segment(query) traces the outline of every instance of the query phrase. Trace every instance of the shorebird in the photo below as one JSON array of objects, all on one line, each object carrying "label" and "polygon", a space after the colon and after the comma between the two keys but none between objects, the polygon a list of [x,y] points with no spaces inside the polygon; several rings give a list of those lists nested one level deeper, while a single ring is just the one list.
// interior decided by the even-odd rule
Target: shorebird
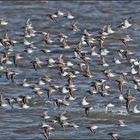
[{"label": "shorebird", "polygon": [[56,60],[52,59],[54,58],[50,58],[46,61],[48,62],[48,67],[54,67],[56,63]]},{"label": "shorebird", "polygon": [[[107,80],[103,79],[95,79],[95,82],[91,82],[94,83],[98,86],[100,86]],[[96,89],[97,89],[97,88],[96,87]]]},{"label": "shorebird", "polygon": [[73,123],[71,123],[68,125],[76,129],[77,131],[80,126],[72,122]]},{"label": "shorebird", "polygon": [[118,59],[115,57],[114,56],[113,61],[115,64],[121,64],[122,62]]},{"label": "shorebird", "polygon": [[119,39],[120,40],[121,40],[123,44],[127,47],[128,47],[128,42],[132,41],[133,40],[129,35],[125,35],[125,36]]},{"label": "shorebird", "polygon": [[100,89],[98,91],[102,97],[110,95],[108,92],[108,89],[111,88],[107,85],[104,84],[106,83],[102,83],[102,85],[100,85]]},{"label": "shorebird", "polygon": [[57,22],[58,14],[59,13],[55,13],[53,14],[49,14],[45,15],[48,16],[55,24]]},{"label": "shorebird", "polygon": [[96,40],[98,40],[100,49],[104,48],[104,44],[103,46],[104,42],[104,38],[105,37],[101,36]]},{"label": "shorebird", "polygon": [[133,52],[128,49],[122,50],[124,49],[120,49],[119,51],[124,57],[128,59],[128,61],[132,58],[130,56],[135,53],[133,53]]},{"label": "shorebird", "polygon": [[140,113],[140,110],[137,109],[137,105],[135,105],[133,111],[132,112],[136,114]]},{"label": "shorebird", "polygon": [[[0,95],[0,107],[6,107],[7,105],[5,101],[6,101],[3,97],[2,92]],[[12,106],[11,105],[11,107],[12,107]]]},{"label": "shorebird", "polygon": [[118,84],[119,89],[122,95],[123,91],[123,86],[126,82],[127,84],[126,79],[126,78],[124,74],[122,73],[117,81],[116,79],[116,81]]},{"label": "shorebird", "polygon": [[100,49],[100,54],[101,56],[105,56],[108,55],[109,51],[106,49]]},{"label": "shorebird", "polygon": [[49,139],[48,129],[44,127],[41,133],[42,133],[45,139]]},{"label": "shorebird", "polygon": [[104,36],[115,33],[115,31],[111,29],[111,24],[110,24],[106,26],[104,26],[104,32],[103,30],[102,35],[106,35]]},{"label": "shorebird", "polygon": [[97,128],[98,128],[98,126],[94,124],[91,125],[87,127],[92,133],[95,133]]},{"label": "shorebird", "polygon": [[121,101],[125,101],[124,96],[123,97],[122,92],[119,96],[119,100]]},{"label": "shorebird", "polygon": [[41,65],[44,64],[43,61],[41,61],[37,56],[35,59],[30,62],[34,65],[33,66],[35,71],[37,71],[37,67],[41,68]]},{"label": "shorebird", "polygon": [[101,64],[106,67],[110,65],[106,62],[104,57],[101,57]]},{"label": "shorebird", "polygon": [[60,87],[60,92],[64,94],[70,93],[69,92],[69,90],[67,86],[64,86]]},{"label": "shorebird", "polygon": [[40,90],[42,89],[41,88],[36,86],[37,85],[33,85],[31,88],[33,89],[33,93],[34,93],[39,97],[41,97],[41,94],[44,92]]},{"label": "shorebird", "polygon": [[86,37],[90,37],[92,35],[85,29],[84,28],[83,35]]},{"label": "shorebird", "polygon": [[19,75],[19,73],[18,73],[13,70],[11,70],[7,68],[6,71],[5,70],[7,80],[12,80],[10,81],[14,82],[14,79],[16,75]]},{"label": "shorebird", "polygon": [[0,25],[7,25],[9,23],[6,21],[2,18],[0,18]]},{"label": "shorebird", "polygon": [[95,56],[100,57],[100,55],[95,51],[96,47],[96,46],[92,47],[90,50],[90,54],[91,56]]},{"label": "shorebird", "polygon": [[24,36],[25,38],[29,38],[36,35],[35,33],[36,33],[35,29],[34,31],[32,27],[32,29],[28,29],[26,26],[24,33]]},{"label": "shorebird", "polygon": [[93,77],[91,71],[89,67],[89,66],[88,64],[87,68],[85,68],[83,72],[84,72],[83,76],[87,77],[91,77],[89,78]]},{"label": "shorebird", "polygon": [[109,110],[109,108],[111,108],[115,106],[114,104],[110,103],[109,102],[106,106],[106,112],[110,111]]},{"label": "shorebird", "polygon": [[126,109],[129,114],[130,110],[130,106],[131,102],[135,100],[136,99],[132,96],[130,88],[128,89],[126,95],[127,93],[126,97],[123,98],[126,100]]},{"label": "shorebird", "polygon": [[140,91],[140,80],[138,78],[137,80],[135,76],[133,76],[133,80],[135,85],[134,88],[139,91]]},{"label": "shorebird", "polygon": [[64,16],[68,19],[74,19],[75,17],[69,12],[66,13],[68,14]]},{"label": "shorebird", "polygon": [[25,29],[33,29],[32,24],[30,18],[28,18],[25,23]]},{"label": "shorebird", "polygon": [[43,123],[42,128],[42,130],[43,128],[42,133],[45,138],[45,139],[49,139],[49,133],[52,129],[53,130],[55,129],[51,126],[47,124]]},{"label": "shorebird", "polygon": [[30,20],[30,18],[28,18],[25,23],[24,37],[27,38],[34,37],[36,32],[33,28],[32,24]]},{"label": "shorebird", "polygon": [[62,11],[58,10],[54,13],[59,16],[64,16],[66,14]]},{"label": "shorebird", "polygon": [[127,126],[124,121],[125,120],[119,120],[117,124],[116,122],[116,125],[122,127],[126,127]]},{"label": "shorebird", "polygon": [[40,77],[38,81],[38,84],[41,85],[46,85],[46,84],[51,82],[53,80],[47,75],[43,75],[45,76]]},{"label": "shorebird", "polygon": [[7,50],[4,52],[2,52],[2,57],[1,55],[0,60],[1,64],[6,63],[7,63],[8,59],[9,59],[8,55],[8,51]]},{"label": "shorebird", "polygon": [[60,32],[59,35],[60,39],[59,40],[61,43],[67,38],[69,37],[62,32]]},{"label": "shorebird", "polygon": [[63,112],[60,114],[59,115],[57,118],[59,122],[62,122],[67,120],[69,118],[64,115],[68,112]]},{"label": "shorebird", "polygon": [[119,140],[118,137],[119,135],[117,133],[111,132],[107,134],[110,135],[112,138],[112,140]]},{"label": "shorebird", "polygon": [[73,97],[73,96],[69,94],[67,97],[66,95],[66,99],[72,101],[73,101],[77,98],[75,97]]},{"label": "shorebird", "polygon": [[46,48],[45,49],[41,49],[40,51],[46,54],[50,53],[52,51],[50,49]]},{"label": "shorebird", "polygon": [[[50,36],[50,33],[45,33],[44,38],[45,43],[47,44],[51,44],[55,41],[53,40],[52,39]],[[43,31],[43,33],[44,33],[44,32]]]},{"label": "shorebird", "polygon": [[61,47],[65,49],[69,49],[70,47],[68,44],[66,39],[64,37],[62,41],[61,43],[62,43]]},{"label": "shorebird", "polygon": [[60,121],[62,122],[59,122],[61,126],[64,130],[65,132],[65,127],[67,126],[71,126],[69,122],[65,121]]},{"label": "shorebird", "polygon": [[82,99],[82,103],[81,103],[83,107],[86,106],[88,106],[90,103],[86,101],[87,96],[86,96]]},{"label": "shorebird", "polygon": [[32,54],[34,51],[34,49],[38,48],[32,43],[28,45],[26,45],[26,49],[24,51],[28,53],[28,54]]},{"label": "shorebird", "polygon": [[48,99],[50,99],[50,97],[52,94],[53,93],[57,90],[53,87],[51,86],[50,86],[46,89],[44,90],[47,90]]},{"label": "shorebird", "polygon": [[65,65],[65,62],[63,54],[62,54],[58,57],[58,61],[57,64],[59,64],[63,66]]},{"label": "shorebird", "polygon": [[15,44],[16,42],[17,44],[17,41],[7,38],[0,38],[0,43],[5,47],[10,46],[14,46]]},{"label": "shorebird", "polygon": [[54,101],[59,108],[60,108],[61,105],[65,106],[69,106],[69,102],[67,100],[67,96],[65,96],[61,99],[56,98],[58,99],[54,99]]},{"label": "shorebird", "polygon": [[78,23],[72,23],[72,25],[70,27],[71,30],[75,32],[80,30],[79,27],[80,26],[76,24]]},{"label": "shorebird", "polygon": [[92,95],[96,94],[99,90],[98,86],[96,82],[92,82],[91,86],[90,86],[89,90],[87,90],[88,93]]},{"label": "shorebird", "polygon": [[64,66],[60,64],[59,66],[58,64],[58,66],[60,70],[59,74],[63,77],[68,76],[70,74],[65,70],[68,69]]},{"label": "shorebird", "polygon": [[138,71],[136,70],[134,65],[132,63],[131,68],[131,74],[134,75],[138,73]]},{"label": "shorebird", "polygon": [[29,42],[25,37],[24,39],[24,45],[28,46],[29,45],[33,44],[33,42]]},{"label": "shorebird", "polygon": [[32,98],[30,96],[25,94],[23,94],[19,95],[16,99],[16,100],[20,107],[24,109],[28,109],[30,107],[29,104],[29,100]]},{"label": "shorebird", "polygon": [[3,104],[3,97],[1,93],[0,95],[0,106],[4,105]]},{"label": "shorebird", "polygon": [[23,58],[20,53],[16,53],[13,58],[15,66],[17,66],[17,61]]},{"label": "shorebird", "polygon": [[110,79],[116,75],[113,73],[112,74],[112,69],[107,69],[109,70],[105,70],[104,73],[107,77],[109,79]]},{"label": "shorebird", "polygon": [[26,78],[24,79],[23,79],[22,83],[20,85],[24,87],[31,87],[33,85],[29,83],[28,83]]},{"label": "shorebird", "polygon": [[131,18],[127,19],[126,19],[121,23],[122,24],[117,27],[123,27],[121,28],[126,29],[132,26],[132,25],[128,20]]},{"label": "shorebird", "polygon": [[[82,52],[83,54],[82,41],[79,41],[75,48],[74,48],[74,54],[76,58],[80,58]],[[78,54],[76,55],[76,54]],[[77,56],[77,55],[79,55]],[[78,57],[79,56],[79,57]]]},{"label": "shorebird", "polygon": [[41,116],[42,118],[47,119],[51,118],[52,117],[48,115],[48,111],[44,111]]},{"label": "shorebird", "polygon": [[4,99],[6,102],[7,100],[7,102],[11,108],[12,109],[14,109],[13,103],[14,105],[15,101],[13,98],[9,97],[8,97]]},{"label": "shorebird", "polygon": [[74,65],[71,61],[67,61],[66,64],[67,67],[72,67]]}]

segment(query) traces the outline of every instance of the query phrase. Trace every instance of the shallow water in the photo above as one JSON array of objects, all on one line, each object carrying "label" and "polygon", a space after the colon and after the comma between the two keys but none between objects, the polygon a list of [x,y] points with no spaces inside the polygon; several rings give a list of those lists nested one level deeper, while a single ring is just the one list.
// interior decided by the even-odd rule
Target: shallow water
[{"label": "shallow water", "polygon": [[[15,97],[23,93],[29,94],[32,97],[29,109],[22,109],[16,108],[12,110],[9,108],[0,108],[0,139],[15,139],[19,140],[36,139],[44,139],[41,133],[41,126],[43,119],[40,117],[43,111],[48,110],[49,114],[56,117],[61,112],[68,110],[67,115],[70,121],[74,122],[80,126],[79,131],[72,128],[68,128],[64,131],[59,124],[49,124],[56,128],[56,130],[51,132],[50,139],[101,139],[105,138],[107,139],[112,138],[106,133],[113,132],[118,133],[120,138],[135,139],[140,138],[139,128],[140,122],[139,114],[127,114],[125,109],[121,106],[125,106],[125,102],[118,101],[119,91],[114,80],[110,81],[108,79],[106,83],[112,87],[109,90],[110,95],[106,97],[102,97],[98,94],[93,96],[89,95],[87,99],[93,107],[88,118],[85,116],[84,111],[80,104],[83,97],[88,94],[87,91],[92,81],[97,78],[100,79],[107,79],[105,75],[101,72],[108,68],[99,65],[99,58],[92,56],[90,62],[89,61],[91,71],[92,69],[93,78],[83,77],[81,73],[73,80],[77,90],[74,93],[76,100],[70,102],[70,106],[58,108],[58,107],[44,102],[48,100],[46,92],[43,90],[43,95],[44,99],[37,98],[30,88],[24,88],[18,85],[26,77],[27,81],[32,84],[40,77],[46,74],[50,76],[54,81],[52,82],[56,85],[63,86],[66,84],[67,78],[60,77],[58,69],[49,68],[45,65],[36,71],[33,68],[30,64],[30,61],[37,56],[44,61],[50,57],[55,59],[63,53],[66,60],[70,59],[74,64],[74,69],[79,69],[77,65],[77,60],[73,59],[73,54],[71,49],[63,49],[58,44],[48,45],[43,42],[41,37],[37,36],[28,40],[34,41],[37,47],[31,55],[23,51],[26,46],[19,42],[14,48],[14,52],[20,52],[25,59],[18,62],[18,67],[15,67],[14,64],[7,66],[20,73],[15,79],[16,84],[6,80],[4,73],[1,73],[0,84],[0,88],[2,89],[4,97]],[[119,31],[119,34],[129,34],[133,39],[129,46],[134,53],[133,57],[139,60],[140,56],[139,40],[140,36],[140,1],[125,1],[121,2],[113,1],[96,1],[90,2],[82,1],[75,2],[51,1],[47,2],[43,1],[39,2],[24,2],[0,1],[0,16],[7,20],[10,23],[6,26],[0,27],[0,37],[4,37],[4,33],[8,28],[8,33],[11,38],[22,41],[24,37],[22,37],[26,20],[30,17],[34,29],[38,31],[49,31],[54,39],[58,37],[59,32],[63,32],[69,36],[70,40],[78,41],[85,29],[94,35],[97,35],[99,29],[106,25],[111,24],[113,29],[126,18],[132,17],[133,26],[128,29]],[[140,97],[139,92],[134,89],[134,83],[132,82],[129,65],[126,60],[122,60],[124,63],[120,65],[115,65],[111,62],[115,54],[114,50],[124,48],[123,44],[116,42],[111,41],[105,42],[105,47],[110,51],[109,55],[105,57],[110,66],[117,76],[120,71],[128,72],[127,78],[129,82],[125,85],[124,94],[131,85],[133,96],[136,97],[136,101],[132,103],[132,108],[136,103],[140,109]],[[55,23],[46,16],[46,14],[55,12],[57,9],[65,12],[70,11],[76,17],[72,21],[65,18],[60,18],[58,23]],[[68,29],[69,25],[74,22],[75,21],[79,24],[81,31],[74,33]],[[99,126],[95,134],[91,133],[86,127],[93,123]],[[105,110],[105,105],[110,102],[116,105],[114,106],[112,112],[106,113]],[[128,127],[120,128],[115,125],[121,119],[125,120]],[[52,51],[48,56],[43,54],[40,49],[47,47]],[[57,93],[52,95],[52,98],[59,98],[63,97],[63,94]],[[83,49],[88,51],[89,48],[86,45]],[[0,51],[2,52],[4,48],[1,46]],[[71,45],[72,49],[75,45]]]}]

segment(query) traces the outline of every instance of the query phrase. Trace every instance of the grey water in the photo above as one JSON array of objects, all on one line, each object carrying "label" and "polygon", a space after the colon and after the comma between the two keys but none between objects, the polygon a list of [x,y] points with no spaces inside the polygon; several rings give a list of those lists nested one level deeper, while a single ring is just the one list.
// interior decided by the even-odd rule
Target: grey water
[{"label": "grey water", "polygon": [[[15,83],[11,83],[11,81],[6,80],[5,75],[1,72],[0,85],[4,97],[15,97],[24,93],[28,94],[32,97],[31,104],[29,109],[22,109],[16,108],[13,110],[0,107],[0,140],[12,139],[16,140],[41,139],[45,139],[41,133],[41,128],[42,120],[41,115],[45,110],[52,116],[56,116],[61,112],[68,111],[67,115],[70,121],[74,122],[81,127],[77,130],[68,127],[64,132],[60,125],[54,124],[49,124],[55,127],[55,131],[51,131],[50,139],[112,139],[108,134],[110,132],[114,132],[119,134],[120,139],[140,139],[140,114],[127,114],[125,108],[125,102],[120,102],[118,98],[119,96],[119,91],[115,81],[109,81],[106,76],[101,72],[107,68],[100,66],[99,63],[99,58],[92,56],[89,64],[93,74],[92,78],[83,77],[80,74],[73,80],[77,90],[73,92],[76,100],[70,102],[70,106],[63,106],[60,108],[46,103],[47,99],[47,94],[45,90],[42,96],[45,99],[40,99],[33,93],[31,89],[19,86],[18,85],[25,77],[29,83],[34,83],[40,77],[46,74],[50,76],[53,80],[53,83],[63,87],[66,82],[66,78],[61,77],[58,70],[44,66],[35,71],[30,63],[31,60],[37,56],[43,61],[46,61],[46,58],[50,57],[56,59],[62,54],[68,61],[70,59],[75,65],[76,69],[76,61],[73,57],[73,52],[69,49],[63,49],[57,44],[45,44],[40,37],[33,37],[28,40],[34,41],[37,47],[31,55],[24,52],[25,48],[25,44],[19,43],[14,46],[14,51],[21,53],[24,58],[20,60],[16,68],[13,64],[7,67],[9,67],[20,73],[15,79]],[[25,22],[29,17],[33,26],[36,31],[43,31],[50,32],[52,38],[56,39],[59,33],[64,32],[70,39],[78,42],[85,28],[91,34],[96,35],[101,28],[105,25],[111,24],[112,28],[114,28],[120,24],[126,18],[132,17],[133,26],[127,30],[122,30],[122,34],[130,34],[133,40],[130,44],[130,50],[134,52],[133,57],[140,60],[140,47],[139,43],[140,35],[140,1],[99,1],[97,0],[91,1],[27,1],[9,1],[0,1],[0,18],[4,18],[8,22],[8,26],[0,26],[0,38],[4,37],[5,31],[8,30],[9,37],[16,40],[22,40]],[[110,52],[106,59],[109,62],[113,72],[118,73],[122,71],[128,72],[127,78],[128,82],[124,89],[124,94],[131,85],[133,95],[136,99],[136,101],[132,103],[132,109],[136,103],[140,110],[140,93],[134,89],[134,84],[131,79],[129,66],[126,62],[120,65],[112,65],[112,59],[115,54],[114,50],[126,47],[122,43],[110,41],[105,43],[105,46]],[[83,97],[88,94],[87,91],[89,88],[91,82],[96,78],[100,79],[102,78],[107,80],[107,84],[111,87],[109,90],[110,95],[106,97],[102,97],[99,95],[88,96],[87,100],[92,104],[93,108],[90,113],[89,117],[86,117],[83,109],[80,104]],[[45,15],[52,13],[58,10],[66,12],[70,11],[76,18],[72,20],[68,20],[65,18],[60,18],[56,24],[49,18]],[[76,21],[82,31],[74,32],[69,30],[69,26]],[[99,126],[95,134],[91,133],[87,128],[90,124],[95,124]],[[107,113],[104,106],[108,103],[112,103],[116,106],[112,108],[112,112]],[[128,126],[121,128],[115,125],[119,120],[124,120]],[[46,47],[53,51],[47,55],[43,54],[40,50]],[[55,98],[63,97],[63,95],[55,93],[57,94],[51,95]],[[5,49],[1,46],[0,53]],[[88,50],[88,46],[85,46],[84,50]],[[71,49],[76,46],[71,45]]]}]

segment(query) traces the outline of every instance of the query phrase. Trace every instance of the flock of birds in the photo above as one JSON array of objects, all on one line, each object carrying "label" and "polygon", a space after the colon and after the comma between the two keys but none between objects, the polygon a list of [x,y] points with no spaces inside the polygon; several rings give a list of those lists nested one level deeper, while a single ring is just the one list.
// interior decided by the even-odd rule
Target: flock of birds
[{"label": "flock of birds", "polygon": [[[47,111],[43,112],[41,116],[44,119],[41,127],[41,133],[45,139],[50,139],[50,132],[57,131],[53,125],[58,124],[65,130],[67,128],[72,127],[78,130],[81,126],[69,120],[67,116],[68,112],[67,109],[74,101],[78,102],[85,112],[85,116],[88,117],[93,108],[92,102],[96,104],[96,100],[94,100],[94,96],[99,96],[101,100],[110,96],[110,90],[112,85],[115,84],[115,86],[118,90],[117,96],[114,100],[119,100],[119,102],[124,104],[127,114],[140,113],[136,104],[132,110],[131,103],[136,100],[132,92],[132,88],[135,90],[140,91],[140,79],[138,79],[140,72],[140,61],[135,56],[129,43],[129,42],[133,41],[129,34],[117,37],[114,36],[121,30],[122,31],[128,30],[132,27],[131,18],[125,19],[121,24],[112,30],[111,25],[106,25],[95,35],[89,33],[86,29],[82,31],[75,20],[76,18],[70,12],[66,13],[59,11],[54,13],[45,15],[52,20],[52,24],[58,24],[63,17],[67,20],[74,21],[69,28],[70,31],[74,33],[81,32],[81,38],[77,41],[70,40],[67,34],[61,31],[58,35],[58,38],[52,38],[50,32],[46,31],[38,31],[34,29],[30,19],[25,20],[24,34],[21,40],[17,40],[9,37],[8,30],[5,31],[5,36],[0,39],[0,45],[2,49],[0,53],[0,69],[1,77],[13,84],[17,86],[32,90],[31,94],[36,98],[44,99],[46,101],[43,103],[58,107],[58,109],[65,107],[66,111],[62,112],[57,116],[49,116],[49,105]],[[8,108],[12,109],[19,108],[27,109],[31,107],[32,96],[27,93],[16,96],[11,96],[5,97],[2,89],[1,88],[0,101],[0,108]],[[32,55],[32,57],[26,57],[31,60],[25,62],[32,71],[32,73],[39,72],[42,68],[46,70],[46,74],[34,81],[34,83],[30,83],[30,81],[27,77],[20,79],[21,83],[16,82],[18,78],[22,74],[13,69],[20,67],[26,56]],[[92,81],[88,84],[89,86],[87,91],[81,94],[82,100],[77,97],[76,93],[81,86],[75,84],[75,80],[79,77],[85,77],[87,82]],[[109,41],[112,42],[119,42],[121,49],[114,49],[112,53],[107,46]],[[129,70],[128,72],[120,71],[120,73],[116,73],[111,69],[117,65],[124,66],[124,70],[127,66]],[[95,78],[93,69],[99,66],[101,66],[103,70],[98,72],[100,75],[104,75],[104,78]],[[30,38],[34,39],[37,35],[41,39],[43,44],[43,49],[38,47],[35,41],[30,41]],[[90,124],[86,128],[90,130],[92,134],[97,132],[99,128],[97,124]],[[56,52],[52,52],[53,45],[57,46],[61,53],[58,57],[52,58],[51,54]],[[112,112],[114,105],[111,99],[110,102],[105,105],[105,112],[107,113]],[[119,139],[119,134],[112,132],[107,133],[115,140]],[[126,127],[127,125],[124,120],[118,120],[117,126],[122,127]],[[5,19],[0,19],[0,27],[6,26],[8,23]],[[35,50],[38,50],[45,59],[43,60],[36,56]],[[20,43],[24,46],[24,51],[20,52],[16,49]],[[48,71],[52,74],[56,70],[58,78],[51,76],[50,78]],[[114,56],[111,61],[107,59],[111,52]],[[66,84],[64,85],[58,85],[54,83],[59,81]],[[133,87],[129,85],[130,77],[134,85]],[[68,51],[71,55],[71,57],[63,54]],[[98,63],[94,62],[94,58],[97,58]],[[111,83],[110,87],[107,82]],[[56,95],[60,95],[58,99]],[[91,101],[87,101],[89,97]]]}]

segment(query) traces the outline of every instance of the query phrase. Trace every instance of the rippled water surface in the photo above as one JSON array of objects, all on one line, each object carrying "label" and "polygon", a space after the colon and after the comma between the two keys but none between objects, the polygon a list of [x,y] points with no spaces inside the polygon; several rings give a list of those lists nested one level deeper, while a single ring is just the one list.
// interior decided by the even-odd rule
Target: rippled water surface
[{"label": "rippled water surface", "polygon": [[[15,84],[5,78],[5,73],[1,72],[0,85],[4,98],[9,97],[16,97],[21,94],[25,93],[31,96],[30,105],[29,109],[23,109],[16,107],[12,110],[9,108],[0,107],[0,140],[13,139],[21,140],[34,139],[45,139],[41,133],[41,125],[44,120],[40,117],[43,112],[48,110],[49,114],[54,117],[65,111],[68,111],[67,115],[69,121],[77,124],[81,127],[77,130],[71,127],[66,127],[65,132],[63,129],[58,123],[54,124],[50,122],[48,123],[55,128],[55,131],[51,131],[50,136],[51,139],[95,139],[104,139],[102,138],[111,139],[108,132],[113,132],[118,133],[120,138],[139,139],[140,137],[140,119],[139,114],[127,114],[125,107],[125,102],[120,102],[118,98],[120,92],[115,81],[119,76],[119,73],[123,71],[128,73],[127,78],[128,83],[124,87],[124,94],[130,86],[131,87],[132,93],[137,100],[131,104],[132,109],[137,104],[138,109],[140,109],[140,93],[134,89],[134,83],[132,80],[130,65],[123,57],[121,61],[124,62],[120,65],[115,65],[112,61],[114,56],[117,55],[116,50],[119,49],[125,49],[125,46],[119,41],[110,40],[106,41],[104,45],[110,52],[105,58],[110,66],[108,67],[104,67],[98,63],[100,63],[100,57],[92,56],[88,53],[86,55],[92,59],[89,62],[89,66],[92,72],[93,77],[91,78],[83,76],[78,65],[82,61],[75,58],[72,51],[76,44],[70,45],[71,49],[64,49],[58,44],[46,44],[41,35],[29,38],[30,41],[34,41],[34,45],[37,47],[32,54],[25,53],[26,46],[22,43],[17,43],[14,47],[14,52],[11,52],[9,58],[12,62],[12,56],[17,52],[21,53],[24,58],[18,61],[17,67],[13,64],[5,64],[3,65],[20,73],[15,78]],[[52,39],[57,40],[60,32],[64,32],[68,37],[71,42],[75,41],[75,42],[79,41],[82,34],[85,28],[90,33],[96,36],[101,28],[105,25],[111,24],[112,28],[115,30],[118,25],[125,19],[131,17],[133,25],[131,28],[118,31],[114,36],[117,37],[129,34],[134,39],[129,44],[129,49],[135,53],[131,57],[140,60],[140,47],[139,43],[140,35],[140,1],[124,1],[120,2],[114,1],[89,1],[77,2],[51,1],[47,2],[43,1],[34,2],[28,1],[29,2],[15,1],[0,1],[0,17],[8,21],[8,26],[0,26],[0,38],[3,38],[7,29],[9,37],[22,42],[23,41],[23,37],[25,22],[28,18],[30,18],[32,25],[36,31],[41,31],[50,32]],[[67,85],[67,77],[63,77],[58,73],[60,72],[58,68],[51,68],[47,67],[47,61],[49,57],[56,59],[63,53],[65,59],[74,62],[72,68],[81,72],[73,81],[77,90],[73,93],[76,98],[74,101],[70,101],[70,106],[61,106],[59,109],[56,105],[45,102],[48,100],[47,93],[44,89],[50,85],[40,86],[43,92],[42,98],[40,98],[34,94],[31,88],[26,88],[19,85],[25,77],[30,84],[35,84],[39,78],[46,74],[53,79],[52,84],[62,86]],[[110,86],[109,92],[110,96],[101,97],[100,94],[89,95],[87,91],[92,83],[95,79],[102,79],[100,78],[107,79],[106,84]],[[66,14],[69,10],[75,17],[75,19],[70,20],[60,16],[57,23],[55,23],[45,15],[56,12],[58,10],[64,11]],[[87,118],[80,103],[85,95],[88,95],[87,100],[94,107]],[[42,67],[35,71],[30,63],[36,56],[46,63]],[[103,71],[110,68],[117,75],[112,80],[108,80]],[[91,124],[95,124],[99,126],[95,134],[91,133],[87,128]],[[75,22],[79,25],[80,31],[74,32],[69,29],[69,26]],[[112,103],[116,106],[112,108],[112,112],[107,113],[105,110],[105,104]],[[119,120],[124,120],[128,126],[121,128],[115,125]],[[58,98],[62,98],[64,94],[57,92],[51,95],[53,99]],[[50,49],[51,53],[45,54],[39,50],[46,48],[46,47]],[[89,46],[84,45],[82,50],[89,51]],[[0,47],[0,54],[4,49],[4,47]],[[139,74],[135,75],[139,78]]]}]

